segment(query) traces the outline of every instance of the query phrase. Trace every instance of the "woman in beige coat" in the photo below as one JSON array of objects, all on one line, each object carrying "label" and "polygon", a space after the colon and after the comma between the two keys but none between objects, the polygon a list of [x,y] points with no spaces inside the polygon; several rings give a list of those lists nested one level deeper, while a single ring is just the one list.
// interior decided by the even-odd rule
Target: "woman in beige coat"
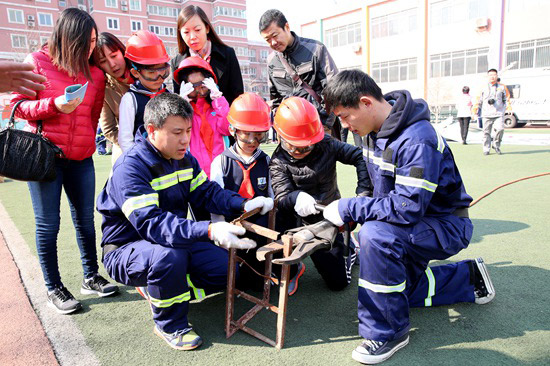
[{"label": "woman in beige coat", "polygon": [[97,39],[98,57],[97,64],[106,74],[106,86],[104,103],[99,122],[101,128],[106,138],[113,143],[112,160],[113,165],[122,152],[118,143],[118,129],[119,107],[122,96],[128,91],[129,87],[134,81],[130,73],[130,61],[124,58],[125,50],[125,46],[117,37],[107,32],[102,32]]}]

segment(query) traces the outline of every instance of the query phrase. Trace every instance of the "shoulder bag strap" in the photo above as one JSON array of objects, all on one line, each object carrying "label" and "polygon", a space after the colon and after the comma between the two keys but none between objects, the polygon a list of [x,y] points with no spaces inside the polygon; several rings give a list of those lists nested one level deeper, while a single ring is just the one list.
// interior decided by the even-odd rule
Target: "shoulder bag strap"
[{"label": "shoulder bag strap", "polygon": [[[10,115],[10,119],[7,125],[7,128],[15,128],[15,112],[18,107],[22,102],[27,101],[24,99],[17,101],[15,105],[13,107]],[[37,134],[42,135],[42,122],[43,121],[40,120],[36,121],[37,125]]]},{"label": "shoulder bag strap", "polygon": [[318,94],[311,88],[307,82],[303,81],[294,69],[290,65],[283,55],[278,52],[276,54],[279,59],[283,65],[285,69],[289,74],[293,80],[298,86],[302,86],[320,105],[323,101]]}]

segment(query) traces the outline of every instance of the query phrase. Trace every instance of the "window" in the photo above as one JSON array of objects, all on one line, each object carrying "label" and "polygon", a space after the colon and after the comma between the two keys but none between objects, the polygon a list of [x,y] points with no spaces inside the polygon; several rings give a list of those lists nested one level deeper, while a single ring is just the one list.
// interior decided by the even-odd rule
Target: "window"
[{"label": "window", "polygon": [[15,9],[11,9],[7,8],[8,14],[8,19],[9,23],[13,23],[22,24],[24,23],[24,14],[22,10]]},{"label": "window", "polygon": [[506,59],[506,66],[510,65],[515,62],[514,66],[509,69],[539,68],[542,67],[550,67],[550,38],[541,39],[507,44],[506,49],[507,58]]},{"label": "window", "polygon": [[361,27],[360,23],[356,23],[348,25],[330,29],[326,30],[324,35],[325,37],[327,47],[337,47],[361,42]]},{"label": "window", "polygon": [[260,52],[261,58],[261,62],[265,62],[267,59],[268,55],[268,51],[266,50],[261,50]]},{"label": "window", "polygon": [[218,7],[214,7],[214,16],[225,16],[246,19],[246,11],[243,9],[232,8],[224,7],[216,6]]},{"label": "window", "polygon": [[21,35],[11,34],[12,49],[13,48],[27,48],[27,38],[25,35]]},{"label": "window", "polygon": [[457,76],[469,74],[483,73],[487,71],[488,59],[487,60],[488,48],[482,48],[478,49],[474,49],[449,53],[430,55],[430,77],[434,78],[450,76]]},{"label": "window", "polygon": [[139,21],[132,20],[131,23],[131,28],[132,32],[134,32],[142,29],[142,23],[143,22]]},{"label": "window", "polygon": [[147,10],[149,15],[156,15],[168,17],[177,18],[177,17],[179,13],[179,9],[175,8],[161,6],[153,5],[147,5]]},{"label": "window", "polygon": [[109,8],[118,8],[117,0],[105,0],[105,6]]},{"label": "window", "polygon": [[49,27],[53,26],[53,19],[52,14],[48,13],[38,13],[38,24],[42,26],[49,26]]},{"label": "window", "polygon": [[177,32],[175,27],[162,26],[154,25],[149,25],[149,30],[154,33],[161,36],[168,36],[175,37]]},{"label": "window", "polygon": [[110,30],[119,30],[119,19],[117,18],[107,18],[107,28]]},{"label": "window", "polygon": [[38,2],[51,3],[51,0],[35,0]]},{"label": "window", "polygon": [[[408,80],[413,80],[417,79],[417,58],[410,58],[408,59],[394,60],[386,62],[374,63],[372,65],[372,76],[375,81],[380,82],[394,82]],[[360,66],[349,67],[348,69],[360,69]]]},{"label": "window", "polygon": [[371,23],[371,33],[373,39],[380,38],[413,32],[417,29],[417,8],[407,10],[403,11],[378,17],[372,18]]},{"label": "window", "polygon": [[40,46],[46,44],[48,42],[49,38],[48,36],[40,36]]},{"label": "window", "polygon": [[[59,0],[59,2],[58,3],[60,7],[66,7],[66,0]],[[92,11],[92,6],[90,7],[91,9]]]},{"label": "window", "polygon": [[130,10],[141,11],[141,1],[139,0],[130,0],[129,2]]},{"label": "window", "polygon": [[246,38],[247,37],[247,33],[246,29],[233,27],[225,26],[217,26],[216,29],[216,33],[218,33],[218,35],[223,35]]},{"label": "window", "polygon": [[433,27],[457,23],[471,20],[488,16],[488,0],[445,0],[433,4],[430,8],[430,25]]}]

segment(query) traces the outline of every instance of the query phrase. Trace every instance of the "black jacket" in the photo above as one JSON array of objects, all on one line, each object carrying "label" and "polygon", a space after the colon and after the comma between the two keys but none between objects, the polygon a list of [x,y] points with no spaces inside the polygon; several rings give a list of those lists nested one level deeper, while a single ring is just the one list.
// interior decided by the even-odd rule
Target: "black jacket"
[{"label": "black jacket", "polygon": [[316,144],[312,152],[304,158],[299,160],[293,158],[279,145],[273,153],[270,164],[270,175],[275,198],[278,202],[278,209],[283,210],[293,211],[297,196],[302,190],[314,197],[318,203],[326,205],[341,197],[337,184],[336,161],[349,165],[355,165],[357,174],[357,183],[356,194],[372,196],[372,187],[365,162],[360,148],[338,141],[325,134],[324,139]]},{"label": "black jacket", "polygon": [[304,82],[306,82],[322,99],[322,93],[328,81],[339,72],[325,45],[318,41],[298,36],[293,32],[291,32],[294,37],[294,41],[282,54],[279,52],[273,52],[269,55],[267,60],[268,66],[268,83],[270,91],[270,98],[273,102],[273,110],[275,111],[284,99],[293,96],[298,96],[306,99],[312,103],[318,110],[323,124],[331,128],[334,121],[333,117],[329,119],[323,105],[320,105],[302,86],[295,83],[281,61],[280,57],[284,57],[290,65],[297,73]]},{"label": "black jacket", "polygon": [[[244,92],[243,82],[239,63],[233,48],[212,42],[210,65],[214,71],[218,80],[218,87],[230,105],[238,96]],[[172,74],[177,68],[182,60],[190,56],[189,50],[184,54],[179,54],[172,59],[170,63],[172,70]],[[180,86],[175,80],[173,83],[175,93],[179,94]]]}]

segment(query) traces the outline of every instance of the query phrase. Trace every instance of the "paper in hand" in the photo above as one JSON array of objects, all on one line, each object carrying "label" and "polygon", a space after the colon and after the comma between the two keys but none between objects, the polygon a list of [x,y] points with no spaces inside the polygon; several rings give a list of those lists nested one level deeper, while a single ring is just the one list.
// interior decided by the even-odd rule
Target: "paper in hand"
[{"label": "paper in hand", "polygon": [[88,83],[87,81],[86,84],[82,85],[81,84],[77,84],[69,86],[65,89],[65,97],[67,102],[74,99],[79,98],[83,100],[87,89]]}]

